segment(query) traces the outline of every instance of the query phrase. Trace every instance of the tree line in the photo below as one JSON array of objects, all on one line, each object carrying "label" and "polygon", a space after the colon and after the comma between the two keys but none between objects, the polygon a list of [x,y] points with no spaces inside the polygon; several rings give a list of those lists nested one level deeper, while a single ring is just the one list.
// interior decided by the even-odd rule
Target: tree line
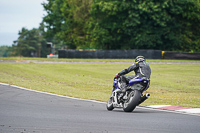
[{"label": "tree line", "polygon": [[14,43],[12,47],[13,49],[13,54],[19,54],[25,56],[37,54],[37,56],[46,56],[47,53],[51,51],[46,47],[46,42],[51,42],[57,46],[55,47],[64,47],[70,49],[98,49],[102,50],[129,49],[155,49],[167,51],[199,52],[200,52],[200,0],[164,0],[160,1],[154,0],[47,0],[47,2],[42,3],[44,9],[46,13],[38,29],[27,30],[26,28],[22,28],[19,34],[19,38]]}]

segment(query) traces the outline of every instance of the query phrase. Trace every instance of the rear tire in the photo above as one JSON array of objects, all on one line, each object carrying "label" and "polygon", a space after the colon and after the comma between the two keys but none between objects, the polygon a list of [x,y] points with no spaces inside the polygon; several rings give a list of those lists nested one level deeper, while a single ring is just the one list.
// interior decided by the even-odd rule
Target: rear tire
[{"label": "rear tire", "polygon": [[106,106],[108,111],[112,111],[114,109],[112,99],[112,97],[110,97],[108,101]]},{"label": "rear tire", "polygon": [[130,92],[129,95],[130,99],[123,104],[123,110],[126,112],[131,112],[135,109],[139,102],[141,97],[141,92],[137,90],[134,90]]}]

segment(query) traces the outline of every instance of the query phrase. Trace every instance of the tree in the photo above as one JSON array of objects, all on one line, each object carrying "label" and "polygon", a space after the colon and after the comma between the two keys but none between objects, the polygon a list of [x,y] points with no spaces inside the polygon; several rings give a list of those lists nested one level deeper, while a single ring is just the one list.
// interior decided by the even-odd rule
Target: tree
[{"label": "tree", "polygon": [[176,18],[179,24],[181,24],[181,27],[179,31],[180,32],[180,36],[182,44],[180,49],[183,51],[192,52],[200,52],[200,16],[200,1],[198,0],[188,0],[186,4],[185,5],[185,1],[181,1],[176,3],[182,7],[182,11]]},{"label": "tree", "polygon": [[184,51],[200,51],[200,11],[200,5],[199,0],[164,0],[160,1],[152,0],[83,0],[47,0],[47,3],[42,4],[47,14],[43,19],[44,28],[45,34],[44,34],[48,41],[54,42],[54,44],[65,44],[69,48],[74,49],[85,48],[108,49],[152,49]]},{"label": "tree", "polygon": [[[185,49],[186,44],[191,48],[194,42],[199,50],[199,22],[199,17],[200,11],[199,0],[165,0],[161,1],[149,0],[142,1],[136,0],[94,0],[92,7],[91,12],[93,19],[91,26],[92,41],[98,48],[105,49],[150,49],[173,50],[178,50],[189,51]],[[194,30],[195,26],[196,26],[197,31]],[[193,38],[193,40],[190,39]]]},{"label": "tree", "polygon": [[89,47],[88,36],[89,33],[87,33],[88,22],[90,17],[89,13],[90,7],[92,0],[48,0],[48,3],[43,3],[43,6],[47,13],[47,14],[43,19],[46,28],[46,37],[50,38],[54,38],[55,40],[62,41],[70,48],[74,49],[75,48],[82,48]]},{"label": "tree", "polygon": [[8,57],[10,54],[10,48],[12,47],[6,46],[0,46],[0,57]]},{"label": "tree", "polygon": [[18,56],[33,57],[46,57],[46,55],[47,55],[45,51],[47,51],[46,45],[46,41],[43,37],[42,34],[43,34],[40,30],[40,29],[33,28],[32,30],[29,30],[23,27],[19,33],[18,32],[19,36],[17,40],[16,40],[12,46],[12,55]]}]

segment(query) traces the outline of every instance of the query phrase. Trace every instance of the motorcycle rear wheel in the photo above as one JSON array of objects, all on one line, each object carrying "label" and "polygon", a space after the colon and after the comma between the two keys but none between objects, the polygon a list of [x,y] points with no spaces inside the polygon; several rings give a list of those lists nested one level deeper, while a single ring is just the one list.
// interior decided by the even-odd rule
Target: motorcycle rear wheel
[{"label": "motorcycle rear wheel", "polygon": [[114,109],[113,104],[112,97],[110,97],[108,101],[106,106],[108,111],[112,111]]},{"label": "motorcycle rear wheel", "polygon": [[129,97],[130,97],[128,101],[126,101],[123,105],[123,110],[126,112],[131,112],[135,109],[139,102],[141,97],[141,92],[137,90],[134,90],[129,93]]}]

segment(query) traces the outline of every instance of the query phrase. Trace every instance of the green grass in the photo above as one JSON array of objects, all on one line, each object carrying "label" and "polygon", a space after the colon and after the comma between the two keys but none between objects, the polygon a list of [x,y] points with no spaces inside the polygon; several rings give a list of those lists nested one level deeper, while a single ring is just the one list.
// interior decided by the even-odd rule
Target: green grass
[{"label": "green grass", "polygon": [[[22,57],[0,57],[0,60],[15,60],[21,62],[26,61],[24,60],[35,61],[77,61],[92,62],[132,62],[135,60],[133,59],[78,59],[60,58],[56,59],[52,58],[38,58]],[[148,62],[196,62],[200,63],[200,60],[177,60],[161,59],[148,59]]]},{"label": "green grass", "polygon": [[[89,64],[85,63],[65,64],[47,64],[25,63],[0,63],[0,82],[19,86],[24,87],[31,89],[63,95],[68,96],[86,99],[92,99],[106,102],[111,95],[113,78],[115,74],[132,64],[108,64],[110,63],[99,64],[94,62]],[[153,64],[149,63],[152,69],[151,82],[150,88],[146,91],[152,96],[141,105],[157,105],[163,104],[178,105],[196,107],[200,107],[200,73],[200,65],[196,64],[182,64],[184,65],[176,64]],[[77,61],[86,61],[83,59],[77,59]],[[99,61],[97,58],[92,61]],[[103,59],[100,61],[108,61]],[[37,60],[41,60],[38,57]]]}]

